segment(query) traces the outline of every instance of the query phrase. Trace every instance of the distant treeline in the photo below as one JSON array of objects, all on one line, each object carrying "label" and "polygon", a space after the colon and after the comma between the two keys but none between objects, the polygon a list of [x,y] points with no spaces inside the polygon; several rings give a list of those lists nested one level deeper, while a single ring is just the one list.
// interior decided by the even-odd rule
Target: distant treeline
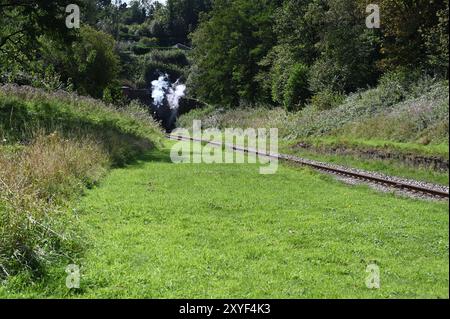
[{"label": "distant treeline", "polygon": [[[120,99],[118,89],[124,83],[139,87],[145,86],[158,71],[187,79],[189,95],[211,104],[237,108],[241,104],[263,103],[284,106],[289,110],[298,110],[314,99],[331,104],[345,94],[375,85],[383,74],[391,72],[405,76],[413,74],[425,74],[448,80],[448,1],[408,0],[376,0],[380,9],[381,29],[370,29],[366,26],[367,6],[371,0],[167,0],[165,5],[151,0],[133,1],[128,5],[116,0],[64,0],[46,1],[8,0],[1,0],[0,12],[0,82],[10,82],[70,90],[115,102]],[[65,24],[65,7],[71,3],[79,4],[82,14],[81,29],[66,29]],[[192,46],[192,51],[172,53],[160,52],[178,43]]]},{"label": "distant treeline", "polygon": [[[237,106],[241,103],[267,102],[282,105],[293,110],[303,107],[307,101],[315,96],[319,98],[356,91],[374,85],[383,73],[394,71],[408,73],[414,71],[444,78],[448,78],[448,1],[408,0],[381,0],[377,1],[357,0],[215,0],[212,11],[203,17],[199,26],[192,36],[194,51],[193,64],[189,86],[199,97],[211,103],[219,103],[225,106]],[[366,8],[369,3],[377,3],[380,9],[381,29],[369,29],[366,25]]]}]

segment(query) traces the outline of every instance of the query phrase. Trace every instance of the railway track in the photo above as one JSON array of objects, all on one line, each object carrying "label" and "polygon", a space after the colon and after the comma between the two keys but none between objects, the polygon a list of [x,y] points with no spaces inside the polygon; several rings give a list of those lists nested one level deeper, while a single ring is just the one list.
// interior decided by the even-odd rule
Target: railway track
[{"label": "railway track", "polygon": [[225,147],[231,150],[272,158],[313,168],[319,171],[332,174],[337,176],[349,178],[359,181],[379,185],[383,187],[399,190],[414,195],[430,197],[437,199],[449,200],[449,193],[448,188],[442,186],[394,177],[372,172],[367,172],[320,162],[285,154],[270,154],[251,149],[249,149],[234,145],[227,145],[219,142],[207,141],[190,137],[166,135],[170,139],[180,141],[190,141],[202,143],[207,143],[219,147]]}]

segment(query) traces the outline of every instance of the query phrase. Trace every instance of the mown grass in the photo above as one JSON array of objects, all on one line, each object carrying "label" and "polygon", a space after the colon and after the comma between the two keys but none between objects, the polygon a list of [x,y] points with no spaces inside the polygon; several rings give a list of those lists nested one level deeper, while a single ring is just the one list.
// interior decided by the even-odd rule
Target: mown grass
[{"label": "mown grass", "polygon": [[[168,153],[154,150],[139,163],[115,170],[97,187],[89,191],[77,208],[78,215],[91,244],[80,264],[82,274],[80,291],[70,293],[65,286],[64,264],[52,271],[52,281],[27,287],[18,280],[0,288],[0,297],[145,298],[442,298],[449,297],[449,216],[448,203],[420,201],[377,192],[364,186],[350,187],[311,170],[282,165],[276,175],[259,175],[258,166],[247,164],[233,165],[171,164]],[[374,262],[381,268],[381,290],[370,290],[365,287],[366,266]]]}]

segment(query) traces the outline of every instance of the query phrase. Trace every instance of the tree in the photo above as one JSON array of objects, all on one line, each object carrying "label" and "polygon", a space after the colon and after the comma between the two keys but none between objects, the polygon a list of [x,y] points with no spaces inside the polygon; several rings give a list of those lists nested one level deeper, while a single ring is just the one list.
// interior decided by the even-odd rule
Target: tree
[{"label": "tree", "polygon": [[[276,34],[277,43],[260,63],[261,69],[258,79],[262,82],[264,87],[271,90],[271,96],[273,101],[278,104],[284,104],[288,109],[295,106],[287,106],[285,98],[288,82],[297,63],[307,67],[311,66],[318,55],[316,44],[319,40],[320,20],[313,15],[315,2],[312,0],[287,0],[276,10],[274,30]],[[291,84],[290,91],[295,90]]]},{"label": "tree", "polygon": [[448,78],[449,70],[449,36],[448,32],[449,28],[449,3],[447,0],[446,6],[439,10],[437,13],[438,22],[433,26],[423,31],[422,34],[426,48],[427,62],[427,67],[431,72],[444,78]]},{"label": "tree", "polygon": [[430,67],[429,62],[435,58],[438,58],[432,64],[436,67],[436,63],[443,64],[443,68],[448,69],[448,64],[441,59],[448,59],[448,1],[412,0],[381,0],[380,7],[383,14],[382,22],[383,38],[383,45],[382,50],[383,58],[380,65],[383,71],[390,70],[400,67],[419,68],[426,69]]},{"label": "tree", "polygon": [[147,16],[146,10],[139,1],[135,0],[133,1],[132,1],[127,9],[124,14],[123,21],[126,24],[141,24],[146,20]]},{"label": "tree", "polygon": [[105,88],[116,80],[120,68],[119,59],[114,50],[115,41],[111,36],[103,32],[96,30],[89,26],[81,27],[80,32],[76,41],[69,47],[61,46],[60,43],[47,39],[42,39],[42,58],[45,64],[50,65],[55,65],[66,81],[69,80],[73,83],[78,92],[82,94],[87,94],[98,98],[103,96],[103,92]]},{"label": "tree", "polygon": [[206,16],[192,36],[194,50],[193,54],[194,60],[193,72],[198,71],[190,77],[191,88],[201,98],[209,102],[218,103],[229,106],[235,106],[241,101],[255,101],[269,97],[268,92],[264,92],[256,77],[259,70],[258,64],[274,44],[274,35],[272,29],[272,16],[275,8],[274,1],[264,0],[252,0],[248,1],[240,0],[231,1],[219,0],[214,3],[213,11]]},{"label": "tree", "polygon": [[69,75],[78,87],[80,91],[89,94],[94,97],[101,97],[105,88],[115,80],[119,69],[119,60],[114,50],[114,39],[110,36],[100,31],[97,31],[89,27],[85,27],[81,29],[79,41],[75,42],[70,50],[74,53],[72,57],[73,61],[67,63],[70,64]]},{"label": "tree", "polygon": [[77,4],[81,6],[85,3],[79,0],[57,0],[53,1],[41,0],[3,0],[0,6],[0,64],[4,65],[9,62],[13,61],[25,64],[34,58],[38,45],[38,38],[43,34],[59,40],[68,42],[73,39],[73,32],[67,28],[65,22],[66,16],[65,9],[68,4]]},{"label": "tree", "polygon": [[284,91],[284,107],[289,111],[294,111],[303,108],[311,95],[308,86],[308,68],[304,64],[298,63],[293,66]]},{"label": "tree", "polygon": [[311,68],[310,80],[311,88],[314,92],[330,89],[339,92],[350,92],[376,83],[379,74],[376,69],[376,63],[378,59],[379,41],[379,35],[376,31],[367,29],[364,22],[365,18],[365,7],[359,6],[357,1],[341,0],[331,0],[316,7],[314,11],[315,17],[323,23],[319,32],[320,39],[315,46],[319,52],[319,56],[314,62]]}]

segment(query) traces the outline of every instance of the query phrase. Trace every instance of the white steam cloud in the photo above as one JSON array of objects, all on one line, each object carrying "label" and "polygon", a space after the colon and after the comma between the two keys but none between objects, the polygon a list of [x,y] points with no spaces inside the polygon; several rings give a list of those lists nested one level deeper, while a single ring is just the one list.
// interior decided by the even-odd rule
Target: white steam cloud
[{"label": "white steam cloud", "polygon": [[152,96],[154,103],[157,107],[161,107],[164,103],[164,99],[167,98],[167,102],[171,110],[172,109],[178,109],[180,99],[185,96],[186,85],[180,84],[178,79],[174,84],[170,84],[167,74],[159,76],[158,80],[152,81]]},{"label": "white steam cloud", "polygon": [[166,94],[166,91],[169,86],[169,84],[167,80],[166,81],[167,76],[166,76],[161,75],[158,79],[151,82],[152,86],[152,97],[155,105],[159,107],[162,105]]}]

